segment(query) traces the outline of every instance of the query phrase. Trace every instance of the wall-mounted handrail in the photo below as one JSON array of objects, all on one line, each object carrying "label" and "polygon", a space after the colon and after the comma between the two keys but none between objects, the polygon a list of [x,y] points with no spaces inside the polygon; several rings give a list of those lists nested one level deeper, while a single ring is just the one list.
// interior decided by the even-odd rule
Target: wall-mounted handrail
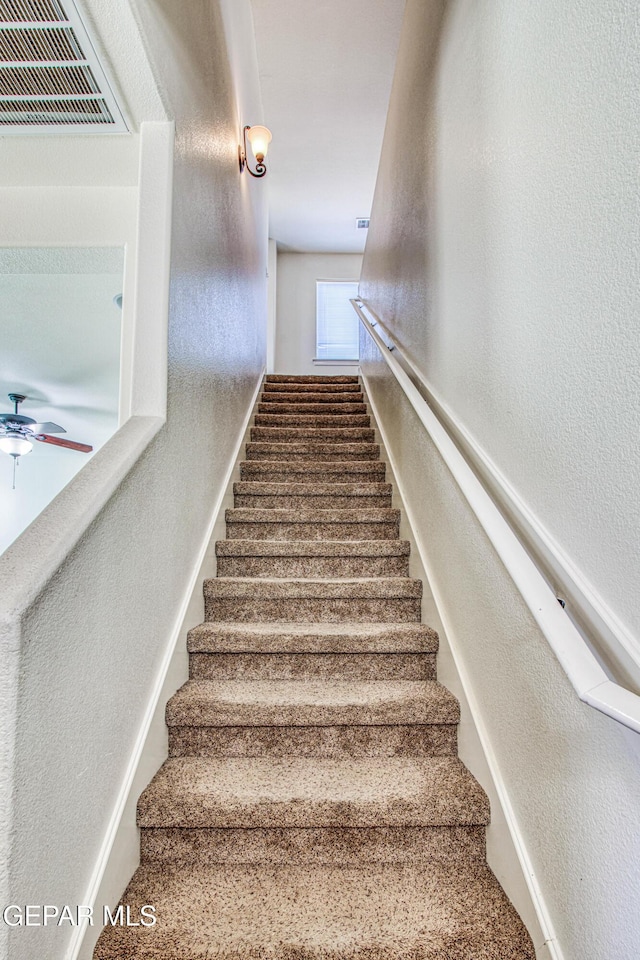
[{"label": "wall-mounted handrail", "polygon": [[385,329],[386,342],[375,328],[382,327],[379,321],[373,322],[365,315],[362,302],[355,299],[351,302],[364,328],[374,342],[454,478],[512,579],[579,697],[585,703],[636,732],[640,732],[640,696],[610,679],[590,649],[585,639],[560,604],[540,570],[519,539],[452,438],[415,385],[397,357],[404,357],[403,351]]}]

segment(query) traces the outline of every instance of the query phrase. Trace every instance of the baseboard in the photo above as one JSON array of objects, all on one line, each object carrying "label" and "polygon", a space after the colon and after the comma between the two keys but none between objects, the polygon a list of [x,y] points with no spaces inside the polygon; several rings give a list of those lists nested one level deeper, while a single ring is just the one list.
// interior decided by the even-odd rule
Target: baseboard
[{"label": "baseboard", "polygon": [[[154,772],[167,757],[164,707],[167,699],[186,677],[187,657],[185,639],[187,631],[202,619],[201,615],[194,620],[192,610],[202,610],[202,582],[207,566],[215,565],[215,558],[209,548],[220,524],[224,525],[224,511],[234,475],[244,454],[244,447],[264,377],[264,368],[260,375],[235,445],[233,454],[216,500],[185,591],[184,597],[169,637],[153,688],[134,745],[129,762],[83,903],[94,908],[95,917],[101,917],[103,904],[113,907],[139,861],[139,844],[135,822],[135,808],[140,790],[150,779],[147,766]],[[65,955],[65,960],[91,960],[93,949],[102,928],[97,919],[95,927],[82,925],[74,928],[72,939]],[[127,862],[114,866],[111,862],[119,846],[129,848],[133,836],[136,846]],[[140,774],[143,759],[148,759],[144,773]]]},{"label": "baseboard", "polygon": [[[452,690],[456,695],[460,695],[462,712],[467,709],[491,784],[492,828],[499,827],[497,821],[501,816],[512,845],[514,865],[527,888],[531,909],[527,912],[535,916],[537,930],[529,918],[527,925],[535,945],[538,960],[564,960],[549,913],[513,809],[473,688],[472,682],[462,660],[455,633],[442,598],[437,588],[428,553],[402,483],[402,473],[392,453],[379,411],[370,393],[368,380],[361,368],[360,370],[365,392],[394,481],[411,533],[410,539],[415,546],[444,632],[441,642],[447,644],[458,677],[460,690]],[[473,767],[473,758],[462,756],[463,760]],[[524,914],[521,904],[515,906]],[[500,810],[494,809],[496,800]]]}]

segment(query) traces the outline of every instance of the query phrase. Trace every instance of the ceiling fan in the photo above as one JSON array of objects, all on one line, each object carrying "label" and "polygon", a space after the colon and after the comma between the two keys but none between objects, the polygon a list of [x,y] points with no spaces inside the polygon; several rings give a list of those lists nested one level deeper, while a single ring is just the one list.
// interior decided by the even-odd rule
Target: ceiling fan
[{"label": "ceiling fan", "polygon": [[18,458],[32,451],[34,440],[53,445],[86,453],[91,452],[94,448],[89,445],[68,440],[50,435],[56,433],[67,433],[64,428],[52,422],[37,422],[33,419],[19,414],[18,409],[20,404],[26,399],[25,395],[10,392],[9,399],[14,405],[14,412],[0,415],[0,450],[6,453],[14,459],[14,489],[15,487],[15,468]]}]

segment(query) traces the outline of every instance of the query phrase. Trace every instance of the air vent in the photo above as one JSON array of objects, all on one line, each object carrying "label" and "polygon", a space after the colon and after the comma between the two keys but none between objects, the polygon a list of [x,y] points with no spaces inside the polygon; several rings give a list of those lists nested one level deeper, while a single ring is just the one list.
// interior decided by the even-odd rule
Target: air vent
[{"label": "air vent", "polygon": [[356,220],[356,229],[368,229],[370,224],[370,218],[360,218]]},{"label": "air vent", "polygon": [[72,0],[0,0],[0,126],[3,135],[32,133],[40,136],[47,132],[57,135],[65,133],[127,133],[126,124],[86,29]]}]

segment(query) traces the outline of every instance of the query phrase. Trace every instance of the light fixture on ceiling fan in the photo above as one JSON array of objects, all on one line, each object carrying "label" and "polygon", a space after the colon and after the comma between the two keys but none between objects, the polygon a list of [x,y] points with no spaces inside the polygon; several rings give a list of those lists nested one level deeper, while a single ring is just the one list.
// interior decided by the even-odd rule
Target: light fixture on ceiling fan
[{"label": "light fixture on ceiling fan", "polygon": [[4,452],[13,458],[14,462],[13,487],[15,490],[15,469],[19,457],[28,454],[33,448],[33,440],[86,453],[91,452],[94,448],[87,444],[80,443],[49,435],[55,433],[67,433],[64,428],[52,422],[37,422],[33,419],[19,414],[18,409],[20,404],[26,399],[25,395],[10,392],[9,399],[14,405],[14,412],[0,415],[0,451]]}]

